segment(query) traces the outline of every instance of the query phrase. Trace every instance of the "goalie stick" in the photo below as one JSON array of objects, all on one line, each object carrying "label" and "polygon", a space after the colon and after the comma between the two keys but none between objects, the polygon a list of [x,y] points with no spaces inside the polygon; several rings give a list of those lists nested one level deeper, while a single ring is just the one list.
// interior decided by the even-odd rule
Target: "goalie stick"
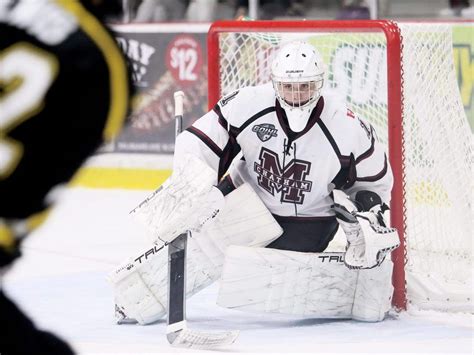
[{"label": "goalie stick", "polygon": [[[220,347],[231,344],[235,341],[239,333],[238,331],[227,331],[218,333],[197,331],[187,328],[185,311],[186,299],[186,249],[187,239],[192,233],[189,231],[181,234],[168,244],[168,307],[167,330],[167,339],[172,346],[189,348],[208,349]],[[174,93],[175,105],[175,133],[176,137],[182,131],[183,105],[184,94],[181,90]]]}]

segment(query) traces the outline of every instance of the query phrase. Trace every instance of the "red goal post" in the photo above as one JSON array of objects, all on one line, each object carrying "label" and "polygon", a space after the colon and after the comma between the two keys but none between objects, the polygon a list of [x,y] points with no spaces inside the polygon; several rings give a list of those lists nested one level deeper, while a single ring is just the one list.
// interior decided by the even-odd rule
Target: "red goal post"
[{"label": "red goal post", "polygon": [[[436,220],[443,211],[432,211],[432,205],[439,205],[441,200],[456,204],[457,194],[450,195],[451,186],[447,187],[437,180],[429,180],[433,167],[441,171],[444,163],[438,163],[431,152],[425,158],[424,153],[431,144],[428,136],[420,140],[417,131],[423,132],[423,113],[417,112],[417,101],[409,101],[407,109],[404,94],[405,90],[422,91],[430,82],[447,73],[441,80],[453,79],[451,65],[439,63],[439,68],[434,54],[449,58],[448,27],[444,24],[435,25],[405,24],[382,20],[356,21],[218,21],[211,26],[208,36],[208,57],[209,107],[213,106],[220,97],[241,86],[260,84],[269,80],[269,63],[272,56],[281,43],[298,38],[309,38],[310,43],[319,48],[329,66],[327,84],[346,90],[348,100],[355,112],[368,119],[388,146],[389,159],[394,173],[391,207],[391,224],[399,230],[402,244],[392,255],[394,266],[393,283],[394,287],[393,306],[404,311],[407,307],[406,270],[407,262],[407,218],[413,226],[408,226],[413,239],[409,253],[413,253],[413,272],[417,281],[413,283],[413,303],[425,304],[432,301],[432,296],[424,293],[424,289],[438,290],[438,275],[434,286],[429,268],[436,267],[437,259],[423,254],[420,262],[416,261],[421,250],[430,244],[431,229],[418,232],[426,217],[418,213],[427,205],[432,214],[429,218]],[[443,92],[427,91],[417,97],[427,116],[441,117],[445,114],[429,113],[430,106],[437,106],[436,97],[454,96],[444,103],[452,111],[453,120],[463,120],[456,94],[451,86],[441,84]],[[464,143],[455,153],[469,156],[472,152],[472,141],[463,134]],[[449,248],[449,237],[436,237],[435,253],[443,254],[443,248]],[[418,56],[426,56],[426,66],[436,66],[436,71],[424,73],[422,65],[418,65]],[[429,258],[423,281],[418,281],[418,269]],[[445,295],[437,295],[436,303],[443,303]],[[460,302],[469,302],[469,296],[462,294]],[[471,204],[469,200],[462,205],[469,209]],[[409,49],[415,53],[405,59]],[[342,78],[343,86],[338,86],[338,78]],[[440,275],[439,279],[447,279],[450,275]],[[410,123],[404,123],[405,116],[409,117]],[[441,52],[438,47],[446,47],[446,51]],[[448,259],[442,262],[448,265],[452,262]],[[372,92],[363,92],[369,86]],[[423,171],[424,177],[419,177],[419,171]],[[463,243],[458,249],[465,248]]]}]

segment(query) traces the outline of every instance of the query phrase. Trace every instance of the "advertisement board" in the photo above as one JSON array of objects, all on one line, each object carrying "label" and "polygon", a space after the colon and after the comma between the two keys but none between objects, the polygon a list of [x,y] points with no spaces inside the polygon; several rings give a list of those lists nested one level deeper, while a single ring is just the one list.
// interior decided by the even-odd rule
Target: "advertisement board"
[{"label": "advertisement board", "polygon": [[184,114],[184,127],[188,126],[207,111],[207,50],[206,43],[208,24],[186,24],[136,25],[113,26],[117,42],[129,59],[132,71],[132,80],[137,92],[132,101],[132,112],[122,133],[112,146],[103,148],[106,150],[121,153],[172,154],[174,150],[174,102],[173,95],[175,91],[181,90],[185,91]]}]

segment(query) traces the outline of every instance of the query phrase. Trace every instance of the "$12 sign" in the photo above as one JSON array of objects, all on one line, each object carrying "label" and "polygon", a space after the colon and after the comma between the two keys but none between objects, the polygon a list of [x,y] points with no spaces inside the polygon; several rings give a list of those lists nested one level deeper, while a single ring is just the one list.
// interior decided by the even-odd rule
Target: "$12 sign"
[{"label": "$12 sign", "polygon": [[167,47],[166,62],[167,66],[173,77],[176,81],[183,85],[191,84],[197,81],[202,67],[202,51],[200,43],[193,37],[188,35],[182,35],[174,38]]}]

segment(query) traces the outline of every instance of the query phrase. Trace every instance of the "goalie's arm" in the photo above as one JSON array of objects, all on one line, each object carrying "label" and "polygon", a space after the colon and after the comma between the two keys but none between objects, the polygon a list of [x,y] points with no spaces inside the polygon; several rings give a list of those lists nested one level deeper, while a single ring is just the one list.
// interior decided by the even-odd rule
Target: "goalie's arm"
[{"label": "goalie's arm", "polygon": [[214,109],[204,115],[177,137],[176,142],[174,160],[174,167],[179,165],[183,157],[187,154],[191,154],[203,161],[216,172],[216,183],[221,179],[229,167],[232,160],[240,151],[240,147],[227,126],[227,122],[219,115],[218,110]]},{"label": "goalie's arm", "polygon": [[[354,154],[355,180],[347,187],[342,189],[356,204],[359,211],[369,211],[376,205],[390,205],[391,193],[393,182],[393,176],[387,154],[383,145],[379,142],[374,128],[363,120],[357,119],[358,124],[355,133],[357,136]],[[366,192],[372,192],[368,195]]]}]

